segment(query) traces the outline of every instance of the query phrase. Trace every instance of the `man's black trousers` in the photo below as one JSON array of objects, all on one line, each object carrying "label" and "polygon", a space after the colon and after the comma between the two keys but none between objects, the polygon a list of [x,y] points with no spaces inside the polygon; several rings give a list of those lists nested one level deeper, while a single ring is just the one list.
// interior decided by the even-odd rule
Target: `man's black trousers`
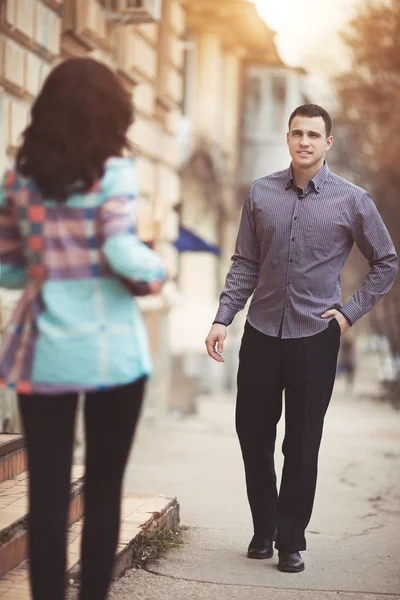
[{"label": "man's black trousers", "polygon": [[[316,488],[318,455],[323,428],[324,417],[330,401],[335,377],[338,351],[340,343],[340,326],[334,318],[324,331],[311,337],[295,339],[284,339],[267,336],[246,323],[239,356],[238,389],[236,412],[236,426],[244,461],[248,499],[252,513],[255,535],[259,538],[271,538],[276,527],[278,532],[276,548],[289,553],[306,549],[305,531],[311,516]],[[285,393],[285,435],[283,445],[284,463],[279,496],[277,492],[274,459],[276,427],[281,416],[283,389]]]}]

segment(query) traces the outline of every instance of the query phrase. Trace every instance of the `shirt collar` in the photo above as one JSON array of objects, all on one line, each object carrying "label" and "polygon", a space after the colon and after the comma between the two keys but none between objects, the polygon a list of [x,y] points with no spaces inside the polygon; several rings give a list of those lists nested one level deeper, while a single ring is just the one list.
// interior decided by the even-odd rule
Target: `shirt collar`
[{"label": "shirt collar", "polygon": [[[330,171],[327,162],[325,161],[323,166],[310,181],[308,185],[312,185],[318,194],[321,190],[322,186],[326,181],[329,175]],[[287,176],[285,184],[285,189],[287,190],[293,187],[294,181],[294,176],[293,169],[291,164],[287,172]]]}]

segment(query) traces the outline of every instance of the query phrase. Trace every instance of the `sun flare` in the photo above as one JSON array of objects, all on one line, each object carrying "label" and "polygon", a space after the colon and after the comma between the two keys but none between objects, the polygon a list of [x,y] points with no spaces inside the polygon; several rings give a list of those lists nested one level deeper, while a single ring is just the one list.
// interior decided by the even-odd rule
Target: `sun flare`
[{"label": "sun flare", "polygon": [[279,30],[283,26],[289,15],[295,6],[297,0],[279,0],[279,2],[268,0],[255,0],[255,3],[260,14],[268,23],[272,29]]},{"label": "sun flare", "polygon": [[253,1],[260,15],[267,23],[269,27],[277,33],[275,40],[282,59],[289,65],[301,65],[308,68],[315,58],[321,63],[322,58],[333,62],[342,51],[339,34],[346,21],[353,15],[357,5],[361,5],[365,0],[249,0]]}]

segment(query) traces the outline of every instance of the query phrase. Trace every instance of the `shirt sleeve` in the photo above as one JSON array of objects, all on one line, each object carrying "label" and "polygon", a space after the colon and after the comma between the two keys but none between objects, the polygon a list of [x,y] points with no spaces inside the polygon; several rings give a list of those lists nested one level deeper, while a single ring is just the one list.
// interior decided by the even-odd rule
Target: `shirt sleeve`
[{"label": "shirt sleeve", "polygon": [[357,203],[357,209],[352,225],[352,233],[354,241],[364,256],[368,260],[370,269],[361,286],[352,297],[350,301],[343,305],[340,310],[352,324],[372,309],[382,296],[389,292],[395,280],[398,270],[398,260],[392,240],[374,202],[365,191]]},{"label": "shirt sleeve", "polygon": [[27,274],[25,266],[25,259],[23,251],[23,245],[14,211],[12,205],[12,188],[16,181],[16,174],[13,170],[7,171],[0,186],[0,287],[11,289],[23,289],[27,280]]},{"label": "shirt sleeve", "polygon": [[236,242],[235,252],[232,258],[232,265],[226,279],[224,288],[221,294],[219,302],[219,307],[214,321],[222,324],[229,325],[232,321],[237,313],[244,308],[248,299],[254,291],[257,285],[259,274],[260,252],[259,246],[257,238],[254,217],[254,205],[252,197],[252,187],[249,192],[249,196],[243,208],[240,225]]},{"label": "shirt sleeve", "polygon": [[135,167],[132,163],[117,172],[114,177],[105,182],[105,199],[100,210],[99,223],[102,239],[102,251],[112,270],[118,275],[134,282],[150,282],[156,280],[165,280],[166,270],[159,256],[137,237],[135,225],[135,210],[137,191],[137,177]]}]

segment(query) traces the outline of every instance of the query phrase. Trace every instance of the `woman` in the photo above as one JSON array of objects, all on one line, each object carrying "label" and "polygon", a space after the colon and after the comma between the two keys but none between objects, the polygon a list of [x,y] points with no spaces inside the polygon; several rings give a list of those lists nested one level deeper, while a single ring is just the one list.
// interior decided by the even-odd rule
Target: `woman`
[{"label": "woman", "polygon": [[158,256],[136,237],[133,216],[138,184],[133,160],[122,156],[130,147],[126,134],[133,120],[133,109],[129,95],[109,67],[90,59],[74,58],[62,63],[51,72],[33,106],[31,123],[25,131],[14,169],[6,173],[0,192],[0,286],[25,289],[4,336],[0,357],[0,381],[16,390],[27,442],[30,479],[30,575],[34,600],[63,600],[66,559],[66,525],[68,511],[74,423],[79,392],[86,392],[85,413],[86,440],[85,515],[82,548],[81,600],[103,600],[107,596],[119,532],[122,479],[141,405],[146,380],[152,370],[145,329],[130,287],[146,285],[148,293],[158,291],[165,277],[165,269]]}]

